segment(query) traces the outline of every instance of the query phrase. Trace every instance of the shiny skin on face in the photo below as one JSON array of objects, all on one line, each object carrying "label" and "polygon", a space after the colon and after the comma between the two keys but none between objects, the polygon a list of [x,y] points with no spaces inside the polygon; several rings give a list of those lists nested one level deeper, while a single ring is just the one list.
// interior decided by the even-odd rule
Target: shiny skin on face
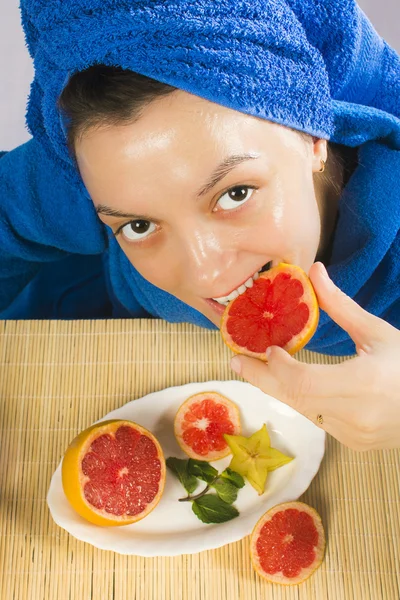
[{"label": "shiny skin on face", "polygon": [[320,168],[320,149],[312,141],[308,144],[294,130],[225,108],[184,92],[178,91],[149,103],[138,119],[128,124],[91,128],[76,143],[76,156],[81,175],[102,221],[113,230],[122,249],[138,272],[150,282],[198,310],[218,326],[222,311],[208,299],[225,296],[238,287],[269,261],[277,263],[283,260],[300,266],[307,272],[315,259],[320,242],[321,222],[313,181],[313,173]]}]

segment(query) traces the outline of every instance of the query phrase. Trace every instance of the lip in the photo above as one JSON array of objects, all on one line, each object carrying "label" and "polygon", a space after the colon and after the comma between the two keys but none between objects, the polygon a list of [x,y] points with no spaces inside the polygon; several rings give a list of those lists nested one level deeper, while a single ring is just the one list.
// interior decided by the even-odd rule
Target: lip
[{"label": "lip", "polygon": [[207,304],[209,306],[213,309],[212,310],[220,316],[222,316],[226,308],[226,306],[219,303],[210,298],[204,298],[204,300]]}]

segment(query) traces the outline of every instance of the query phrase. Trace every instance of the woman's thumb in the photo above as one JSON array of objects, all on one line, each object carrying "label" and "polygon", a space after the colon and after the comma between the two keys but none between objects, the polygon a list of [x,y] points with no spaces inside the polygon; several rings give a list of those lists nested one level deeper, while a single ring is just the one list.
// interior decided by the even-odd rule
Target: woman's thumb
[{"label": "woman's thumb", "polygon": [[376,322],[380,320],[363,309],[353,300],[338,288],[330,278],[323,264],[318,262],[310,268],[309,276],[317,296],[319,305],[339,326],[347,332],[356,344],[360,344],[364,342],[372,342],[374,338],[374,334],[377,329]]}]

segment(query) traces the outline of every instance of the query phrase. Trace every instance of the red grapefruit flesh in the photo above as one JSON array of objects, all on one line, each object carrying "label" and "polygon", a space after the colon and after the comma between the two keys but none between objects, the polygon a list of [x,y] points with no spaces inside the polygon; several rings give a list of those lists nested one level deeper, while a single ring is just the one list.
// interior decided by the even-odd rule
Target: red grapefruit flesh
[{"label": "red grapefruit flesh", "polygon": [[231,450],[224,438],[224,434],[238,435],[241,430],[239,409],[231,400],[216,392],[207,392],[194,395],[187,399],[178,410],[174,422],[174,430],[175,436],[180,446],[189,457],[201,460],[212,461],[220,459],[230,454]]},{"label": "red grapefruit flesh", "polygon": [[325,536],[323,527],[320,517],[316,511],[306,504],[297,501],[277,505],[265,513],[257,523],[251,535],[250,551],[253,567],[261,576],[271,582],[289,585],[299,584],[307,579],[320,565],[323,559],[325,548]]},{"label": "red grapefruit flesh", "polygon": [[251,287],[233,301],[229,303],[224,312],[221,322],[221,333],[225,342],[235,353],[248,355],[266,361],[265,353],[267,348],[274,345],[284,348],[288,353],[293,354],[305,346],[314,334],[318,325],[319,315],[319,309],[317,299],[311,282],[305,272],[298,266],[282,263],[261,274]]},{"label": "red grapefruit flesh", "polygon": [[163,493],[166,469],[164,457],[160,444],[150,431],[133,422],[122,420],[110,420],[98,423],[81,432],[71,443],[65,454],[62,465],[62,483],[65,494],[72,507],[85,519],[97,525],[112,526],[131,524],[147,516],[157,505]]}]

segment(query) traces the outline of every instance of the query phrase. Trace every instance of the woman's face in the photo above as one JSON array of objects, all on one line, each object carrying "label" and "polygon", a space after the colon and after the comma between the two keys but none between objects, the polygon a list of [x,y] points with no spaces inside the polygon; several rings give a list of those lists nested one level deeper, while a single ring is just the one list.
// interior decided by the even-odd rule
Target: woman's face
[{"label": "woman's face", "polygon": [[321,221],[313,181],[313,172],[318,171],[326,142],[307,142],[290,129],[228,109],[180,91],[148,104],[137,121],[127,125],[102,127],[90,130],[76,144],[77,160],[82,177],[102,221],[113,230],[122,249],[133,265],[145,279],[196,309],[218,326],[228,297],[244,291],[243,285],[252,285],[253,276],[268,263],[289,262],[300,266],[307,272],[315,259],[320,242]]}]

